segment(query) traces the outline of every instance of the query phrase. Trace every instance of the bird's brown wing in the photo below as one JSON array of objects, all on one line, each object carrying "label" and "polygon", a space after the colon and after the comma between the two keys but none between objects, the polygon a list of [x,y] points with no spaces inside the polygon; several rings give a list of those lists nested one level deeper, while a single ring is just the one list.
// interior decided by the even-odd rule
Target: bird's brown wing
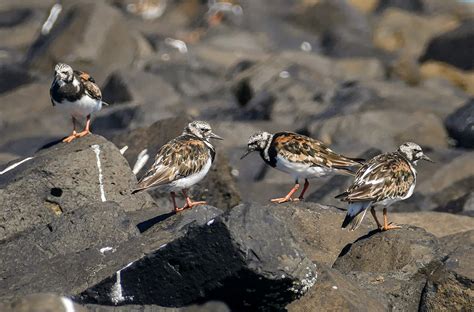
[{"label": "bird's brown wing", "polygon": [[388,153],[386,154],[378,155],[367,162],[358,170],[354,182],[345,193],[341,194],[344,201],[356,202],[359,201],[380,201],[384,199],[396,198],[400,198],[406,195],[412,185],[415,181],[415,176],[409,163],[402,157],[396,153]]},{"label": "bird's brown wing", "polygon": [[311,166],[318,166],[336,169],[346,171],[353,174],[357,168],[361,165],[359,160],[352,159],[344,156],[333,151],[321,142],[312,138],[298,134],[289,132],[275,134],[274,141],[275,148],[278,154],[291,162],[307,164]]},{"label": "bird's brown wing", "polygon": [[191,175],[200,172],[210,159],[210,155],[209,150],[202,140],[179,137],[161,147],[156,156],[155,161],[150,169],[138,183],[138,190],[141,190],[166,184]]},{"label": "bird's brown wing", "polygon": [[84,87],[85,90],[88,95],[93,98],[97,100],[101,100],[102,99],[102,95],[100,89],[95,82],[95,81],[88,73],[81,71],[77,71],[76,69],[75,73],[79,78]]}]

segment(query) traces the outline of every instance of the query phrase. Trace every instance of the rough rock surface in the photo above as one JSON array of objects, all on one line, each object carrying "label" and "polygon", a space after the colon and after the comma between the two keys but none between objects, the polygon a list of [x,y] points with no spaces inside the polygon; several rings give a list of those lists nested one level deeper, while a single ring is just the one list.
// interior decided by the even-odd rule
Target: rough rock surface
[{"label": "rough rock surface", "polygon": [[390,220],[396,224],[408,224],[422,228],[439,238],[442,237],[452,235],[458,233],[474,230],[474,219],[470,217],[457,215],[449,213],[426,211],[424,212],[391,213],[389,214]]},{"label": "rough rock surface", "polygon": [[92,304],[86,305],[86,306],[90,312],[232,312],[225,303],[212,301],[204,304],[200,304],[177,308],[170,308],[153,305],[140,306],[136,305],[112,306],[90,305]]},{"label": "rough rock surface", "polygon": [[355,280],[354,281],[385,306],[385,309],[402,310],[416,310],[420,304],[422,291],[427,279],[426,274],[432,268],[437,266],[442,257],[438,240],[432,235],[420,228],[405,225],[401,230],[382,232],[375,231],[360,238],[353,243],[345,247],[332,267]]},{"label": "rough rock surface", "polygon": [[291,203],[279,205],[269,204],[268,206],[283,220],[288,224],[295,238],[308,257],[313,261],[331,266],[337,258],[342,249],[348,244],[375,228],[375,222],[370,218],[365,218],[361,226],[356,231],[350,232],[341,229],[342,220],[344,219],[345,211],[334,207],[311,203],[300,202],[295,204]]},{"label": "rough rock surface", "polygon": [[[287,228],[268,208],[248,204],[238,206],[220,217],[212,218],[202,225],[189,228],[186,234],[133,262],[121,269],[120,273],[115,274],[83,292],[77,299],[83,302],[94,302],[104,304],[113,304],[118,302],[132,304],[156,304],[164,306],[181,306],[194,302],[199,299],[219,299],[238,309],[255,309],[262,306],[277,308],[284,306],[305,293],[317,280],[316,265],[303,255]],[[117,296],[117,285],[120,285],[120,296]],[[151,230],[156,235],[156,228]]]},{"label": "rough rock surface", "polygon": [[60,143],[37,153],[28,160],[0,176],[0,202],[2,207],[1,218],[3,222],[0,228],[0,239],[6,239],[14,235],[37,225],[45,225],[51,223],[60,215],[64,213],[71,213],[79,207],[107,201],[113,201],[119,204],[125,211],[132,211],[154,205],[149,197],[139,197],[131,195],[131,190],[135,182],[135,178],[125,160],[115,145],[99,136],[91,135],[74,141],[70,144]]},{"label": "rough rock surface", "polygon": [[444,266],[439,266],[435,271],[430,274],[427,282],[423,290],[422,299],[420,306],[420,311],[468,311],[474,304],[474,295],[472,290],[474,282],[474,263],[472,255],[472,250],[474,247],[474,231],[470,231],[456,234],[445,237],[440,241],[448,255],[444,260]]},{"label": "rough rock surface", "polygon": [[287,311],[292,312],[323,311],[380,311],[384,310],[384,306],[362,289],[354,282],[347,278],[336,270],[327,267],[323,267],[317,283],[304,297],[293,302],[287,306]]},{"label": "rough rock surface", "polygon": [[[22,268],[23,273],[19,275],[14,267],[2,272],[2,277],[0,285],[0,296],[3,300],[37,292],[51,292],[70,296],[78,294],[102,281],[110,276],[116,276],[117,272],[128,264],[141,258],[145,255],[159,250],[164,245],[185,235],[189,224],[204,225],[211,219],[222,213],[216,208],[208,206],[201,206],[182,214],[175,215],[169,214],[154,219],[142,220],[151,224],[145,234],[138,236],[133,236],[129,239],[121,242],[115,240],[105,246],[88,247],[81,250],[64,254],[57,253],[44,260],[35,262],[31,265]],[[119,302],[123,299],[120,290],[114,288],[102,293],[105,296],[113,295]],[[82,265],[77,265],[78,260]]]}]

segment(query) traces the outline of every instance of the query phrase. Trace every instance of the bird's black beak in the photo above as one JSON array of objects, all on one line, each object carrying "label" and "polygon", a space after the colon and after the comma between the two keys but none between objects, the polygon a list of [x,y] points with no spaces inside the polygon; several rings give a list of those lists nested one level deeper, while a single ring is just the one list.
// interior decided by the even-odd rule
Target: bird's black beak
[{"label": "bird's black beak", "polygon": [[217,135],[212,132],[211,132],[209,136],[209,138],[211,138],[219,140],[223,140],[223,138]]},{"label": "bird's black beak", "polygon": [[423,155],[421,158],[421,159],[434,163],[434,161],[430,158],[424,154]]},{"label": "bird's black beak", "polygon": [[253,151],[251,150],[247,150],[240,158],[241,160],[247,156]]}]

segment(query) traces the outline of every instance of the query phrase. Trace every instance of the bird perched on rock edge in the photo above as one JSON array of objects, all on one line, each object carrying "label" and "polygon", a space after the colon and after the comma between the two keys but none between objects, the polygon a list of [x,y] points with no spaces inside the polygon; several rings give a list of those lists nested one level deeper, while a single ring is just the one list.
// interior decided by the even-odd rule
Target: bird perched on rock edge
[{"label": "bird perched on rock edge", "polygon": [[[77,138],[90,134],[90,122],[91,114],[100,110],[105,102],[102,101],[102,94],[94,79],[88,74],[81,71],[73,70],[71,66],[63,63],[59,63],[55,66],[54,73],[54,79],[50,89],[50,95],[53,106],[58,108],[66,112],[72,116],[73,128],[73,133],[62,141],[68,143]],[[76,133],[76,119],[87,117],[85,128],[82,132]]]},{"label": "bird perched on rock edge", "polygon": [[[240,158],[242,159],[252,152],[257,150],[265,162],[272,167],[289,174],[295,179],[295,185],[285,197],[271,199],[272,202],[280,203],[303,200],[309,184],[308,179],[320,177],[333,173],[354,174],[357,168],[361,166],[362,159],[351,158],[335,153],[321,142],[312,138],[302,135],[290,132],[281,132],[273,134],[266,132],[259,132],[252,135],[248,141],[247,152]],[[305,179],[305,183],[302,192],[298,198],[293,198],[294,193],[299,189],[299,179]]]},{"label": "bird perched on rock edge", "polygon": [[[412,195],[416,184],[416,171],[414,167],[419,160],[426,160],[432,162],[430,158],[424,154],[420,146],[412,142],[408,142],[401,145],[396,152],[386,153],[376,156],[365,163],[357,172],[353,184],[349,187],[347,191],[335,197],[344,201],[349,202],[349,207],[341,228],[357,229],[362,221],[368,209],[371,208],[371,213],[376,222],[379,229],[384,231],[401,227],[387,222],[387,207],[398,201],[407,199]],[[384,221],[383,225],[378,221],[374,207],[376,205],[381,205],[385,207],[383,209]]]},{"label": "bird perched on rock edge", "polygon": [[[186,189],[199,182],[206,176],[214,160],[216,152],[214,146],[210,143],[210,139],[215,139],[222,140],[221,137],[213,133],[209,123],[202,121],[193,121],[187,125],[181,135],[162,146],[159,150],[155,158],[155,162],[145,175],[139,180],[137,189],[133,190],[132,193],[136,193],[144,190],[156,188],[170,192],[174,207],[175,213],[207,202],[202,201],[193,203],[187,194]],[[176,191],[182,191],[187,203],[183,207],[179,208],[176,203]]]}]

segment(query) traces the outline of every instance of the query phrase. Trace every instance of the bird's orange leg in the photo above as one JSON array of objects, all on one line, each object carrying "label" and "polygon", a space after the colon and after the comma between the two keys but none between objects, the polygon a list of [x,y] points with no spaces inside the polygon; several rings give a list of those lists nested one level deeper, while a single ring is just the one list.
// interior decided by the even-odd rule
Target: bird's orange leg
[{"label": "bird's orange leg", "polygon": [[73,131],[71,135],[65,138],[64,138],[62,142],[69,143],[77,137],[76,126],[76,121],[74,117],[72,117],[73,127]]},{"label": "bird's orange leg", "polygon": [[374,207],[371,207],[371,213],[377,225],[378,229],[382,229],[383,228],[376,215],[376,212]]},{"label": "bird's orange leg", "polygon": [[176,210],[174,211],[179,212],[185,209],[189,209],[194,207],[194,206],[206,204],[206,202],[204,201],[193,202],[187,194],[185,190],[183,188],[182,192],[186,200],[186,204],[181,208],[174,209]]},{"label": "bird's orange leg", "polygon": [[170,192],[170,194],[173,204],[175,213],[176,212],[177,212],[181,211],[179,207],[177,206],[176,201],[176,197],[175,199],[176,195],[175,192]]},{"label": "bird's orange leg", "polygon": [[284,203],[290,201],[297,201],[300,199],[298,198],[294,199],[293,197],[292,199],[293,194],[299,189],[299,184],[296,182],[294,186],[290,191],[285,197],[279,198],[271,199],[271,202],[278,203]]},{"label": "bird's orange leg", "polygon": [[82,137],[87,135],[91,133],[90,130],[91,115],[89,115],[85,118],[87,118],[85,128],[82,132],[76,134],[76,137]]},{"label": "bird's orange leg", "polygon": [[301,201],[304,200],[304,195],[307,190],[309,186],[309,182],[308,179],[305,179],[305,181],[303,189],[301,193],[300,194],[299,198],[297,198]]},{"label": "bird's orange leg", "polygon": [[384,224],[382,228],[383,231],[385,231],[393,229],[399,229],[402,227],[400,226],[391,224],[393,223],[388,223],[387,214],[387,208],[384,208],[383,210],[384,220]]}]

